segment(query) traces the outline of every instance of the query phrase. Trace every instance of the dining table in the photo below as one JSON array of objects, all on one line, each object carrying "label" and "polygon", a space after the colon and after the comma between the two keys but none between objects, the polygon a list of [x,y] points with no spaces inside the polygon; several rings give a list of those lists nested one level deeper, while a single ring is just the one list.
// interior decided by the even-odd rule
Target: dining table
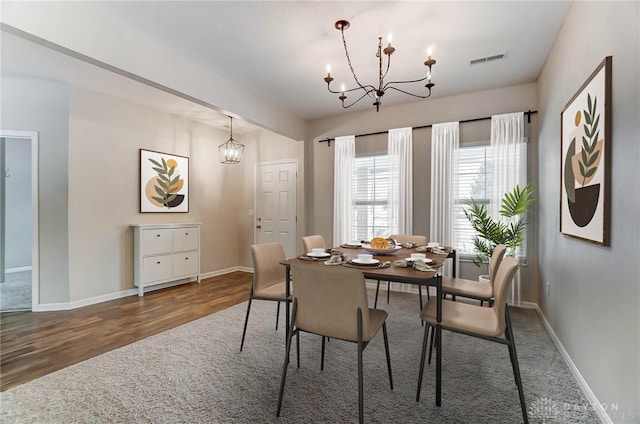
[{"label": "dining table", "polygon": [[[412,261],[406,261],[416,251],[416,247],[399,247],[384,254],[375,253],[363,246],[349,245],[343,245],[326,250],[334,255],[341,252],[344,259],[344,263],[328,265],[328,257],[320,258],[307,255],[307,254],[285,260],[279,263],[285,266],[286,284],[286,296],[289,297],[291,292],[291,265],[295,263],[303,263],[318,266],[341,266],[360,269],[366,279],[387,281],[412,284],[429,287],[430,286],[436,287],[436,294],[437,310],[436,314],[437,322],[440,323],[442,318],[442,274],[441,269],[446,259],[453,258],[453,276],[455,276],[456,250],[448,247],[441,248],[444,253],[435,253],[429,249],[420,251],[432,262],[428,263],[430,270],[419,270],[413,267]],[[435,327],[436,361],[436,405],[441,407],[441,340],[442,328],[439,324]],[[372,265],[359,265],[353,262],[362,253],[371,253],[378,264]],[[287,306],[286,311],[287,330],[285,335],[288,339],[290,311]],[[409,266],[398,266],[394,264],[399,260],[403,261]],[[428,343],[425,336],[423,343]],[[419,367],[425,367],[422,362]]]}]

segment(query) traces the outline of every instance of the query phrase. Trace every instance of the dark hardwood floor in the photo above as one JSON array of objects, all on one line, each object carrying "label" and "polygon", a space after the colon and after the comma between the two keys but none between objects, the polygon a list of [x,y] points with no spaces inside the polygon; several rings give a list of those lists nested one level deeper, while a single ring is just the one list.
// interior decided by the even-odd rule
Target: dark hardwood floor
[{"label": "dark hardwood floor", "polygon": [[48,312],[9,312],[0,314],[0,392],[68,366],[216,312],[247,300],[249,295],[252,273],[236,272],[226,275],[205,279],[199,284],[194,282],[146,293],[144,297],[132,296],[68,311]]}]

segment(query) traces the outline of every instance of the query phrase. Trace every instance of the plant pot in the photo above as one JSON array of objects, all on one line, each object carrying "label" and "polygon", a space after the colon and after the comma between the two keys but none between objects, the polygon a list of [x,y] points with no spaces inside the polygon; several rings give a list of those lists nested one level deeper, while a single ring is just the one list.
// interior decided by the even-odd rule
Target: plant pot
[{"label": "plant pot", "polygon": [[480,275],[478,279],[480,282],[484,282],[489,284],[490,282],[490,280],[489,275]]}]

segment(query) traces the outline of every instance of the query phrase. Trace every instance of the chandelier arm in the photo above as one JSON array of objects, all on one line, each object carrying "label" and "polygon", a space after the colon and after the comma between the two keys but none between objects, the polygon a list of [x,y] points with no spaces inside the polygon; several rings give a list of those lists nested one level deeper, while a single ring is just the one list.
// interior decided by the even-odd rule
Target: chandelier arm
[{"label": "chandelier arm", "polygon": [[346,106],[345,105],[343,100],[342,104],[342,107],[346,109],[356,104],[371,92],[367,91],[359,98],[357,100]]},{"label": "chandelier arm", "polygon": [[372,91],[376,91],[376,88],[371,85],[361,86],[346,90],[335,91],[330,88],[330,83],[327,83],[327,88],[330,93],[335,94],[349,93],[354,91],[363,90],[365,90],[369,95]]},{"label": "chandelier arm", "polygon": [[425,96],[419,95],[414,94],[404,90],[402,90],[398,88],[390,86],[390,87],[386,88],[390,90],[395,90],[414,97],[419,98],[423,98],[423,99],[427,98],[431,96],[431,89],[429,89],[429,94]]},{"label": "chandelier arm", "polygon": [[348,52],[346,40],[344,33],[344,29],[341,29],[341,32],[345,53],[348,63],[350,70],[354,79],[360,88],[365,89],[365,85],[364,87],[359,81],[356,75],[352,65],[350,57]]},{"label": "chandelier arm", "polygon": [[[390,63],[391,55],[387,55],[387,65],[386,69],[384,73],[380,75],[380,82],[381,87],[383,86],[382,82],[383,84],[384,79],[389,71],[390,67]],[[385,85],[385,86],[386,87],[388,84]],[[381,91],[384,91],[384,87],[383,90]]]},{"label": "chandelier arm", "polygon": [[390,85],[397,84],[405,84],[421,82],[426,80],[429,78],[429,74],[423,78],[415,80],[399,81],[391,81],[385,84],[384,89],[385,90],[388,88],[394,88]]}]

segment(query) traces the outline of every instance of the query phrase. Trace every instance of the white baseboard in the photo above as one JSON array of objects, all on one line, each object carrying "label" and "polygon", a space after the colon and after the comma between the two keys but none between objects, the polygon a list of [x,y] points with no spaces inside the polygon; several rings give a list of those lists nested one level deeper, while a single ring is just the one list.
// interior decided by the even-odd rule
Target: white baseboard
[{"label": "white baseboard", "polygon": [[5,274],[21,272],[27,271],[31,271],[32,270],[32,266],[27,266],[23,267],[19,267],[7,269],[5,270]]},{"label": "white baseboard", "polygon": [[244,267],[238,266],[234,267],[233,267],[206,273],[201,274],[201,279],[209,278],[218,276],[238,271],[252,273],[254,272],[253,268]]},{"label": "white baseboard", "polygon": [[525,307],[529,307],[536,310],[542,321],[550,337],[559,351],[564,361],[567,365],[587,399],[602,422],[606,424],[613,424],[613,422],[589,386],[580,373],[578,369],[565,349],[548,321],[540,309],[538,304],[534,303],[526,302],[529,306],[522,306]]},{"label": "white baseboard", "polygon": [[[43,312],[69,310],[91,305],[139,294],[137,288],[133,288],[127,290],[94,297],[71,302],[49,303],[37,305],[33,307],[33,312]],[[238,266],[206,273],[200,275],[201,279],[214,277],[237,271],[253,273],[253,268],[241,267]],[[184,284],[186,281],[174,281],[145,288],[149,291],[165,288],[180,284]]]}]

